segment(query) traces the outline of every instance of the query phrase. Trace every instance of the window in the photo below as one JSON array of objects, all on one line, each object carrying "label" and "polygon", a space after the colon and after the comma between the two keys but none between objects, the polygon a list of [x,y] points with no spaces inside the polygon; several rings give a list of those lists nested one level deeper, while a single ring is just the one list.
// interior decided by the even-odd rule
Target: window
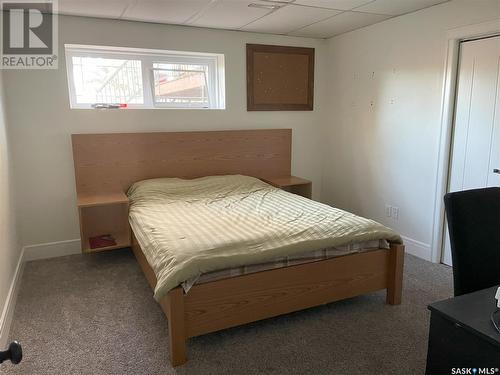
[{"label": "window", "polygon": [[154,96],[153,98],[155,105],[163,104],[182,107],[186,106],[191,107],[200,107],[209,108],[210,104],[208,88],[209,65],[204,65],[160,63],[153,63],[154,83]]},{"label": "window", "polygon": [[225,109],[224,55],[216,54],[107,47],[71,45],[65,45],[70,102],[71,108],[91,109],[98,108],[197,108]]}]

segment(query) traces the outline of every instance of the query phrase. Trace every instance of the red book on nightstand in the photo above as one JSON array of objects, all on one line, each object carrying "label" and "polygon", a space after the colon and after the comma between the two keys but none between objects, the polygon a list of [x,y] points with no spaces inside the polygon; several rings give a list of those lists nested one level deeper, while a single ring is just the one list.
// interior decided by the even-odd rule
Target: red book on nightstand
[{"label": "red book on nightstand", "polygon": [[91,249],[101,248],[105,247],[114,246],[116,245],[116,241],[111,235],[107,234],[103,235],[102,235],[91,237],[89,239],[89,244]]}]

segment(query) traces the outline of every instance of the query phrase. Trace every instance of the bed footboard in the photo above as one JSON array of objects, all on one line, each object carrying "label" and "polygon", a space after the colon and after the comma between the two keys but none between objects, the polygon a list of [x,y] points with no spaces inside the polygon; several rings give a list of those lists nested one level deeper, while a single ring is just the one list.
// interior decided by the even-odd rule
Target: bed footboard
[{"label": "bed footboard", "polygon": [[[172,366],[177,366],[186,362],[186,342],[188,338],[324,304],[387,288],[386,302],[392,305],[401,304],[404,251],[404,245],[391,244],[390,250],[382,249],[343,256],[325,260],[270,270],[194,285],[186,295],[180,286],[172,290],[161,300],[160,304],[168,319],[170,359]],[[153,287],[157,283],[153,273],[137,243],[133,240],[133,250],[148,280]]]}]

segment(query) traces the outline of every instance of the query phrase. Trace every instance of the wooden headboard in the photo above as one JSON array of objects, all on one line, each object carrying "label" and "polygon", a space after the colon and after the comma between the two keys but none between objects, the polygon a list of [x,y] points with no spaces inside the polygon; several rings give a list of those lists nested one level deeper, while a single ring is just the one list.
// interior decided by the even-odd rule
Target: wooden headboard
[{"label": "wooden headboard", "polygon": [[287,176],[291,174],[291,129],[273,129],[269,130],[246,130],[195,132],[163,132],[141,133],[93,134],[72,134],[73,153],[75,168],[76,187],[78,193],[98,193],[120,191],[126,191],[134,182],[150,178],[169,177],[193,178],[211,175],[242,174],[256,177]]}]

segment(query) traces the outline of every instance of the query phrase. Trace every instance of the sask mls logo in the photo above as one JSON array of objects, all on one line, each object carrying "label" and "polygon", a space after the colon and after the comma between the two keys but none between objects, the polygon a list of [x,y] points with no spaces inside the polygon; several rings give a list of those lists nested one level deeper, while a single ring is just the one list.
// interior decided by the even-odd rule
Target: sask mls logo
[{"label": "sask mls logo", "polygon": [[2,9],[2,25],[1,68],[6,69],[57,69],[57,18],[54,14],[56,10],[54,1],[47,0],[43,1],[33,0],[29,1],[1,1]]},{"label": "sask mls logo", "polygon": [[495,375],[499,373],[499,368],[494,367],[488,368],[478,368],[472,367],[466,368],[468,367],[464,368],[452,368],[451,370],[451,374],[454,375],[460,374],[461,375]]}]

